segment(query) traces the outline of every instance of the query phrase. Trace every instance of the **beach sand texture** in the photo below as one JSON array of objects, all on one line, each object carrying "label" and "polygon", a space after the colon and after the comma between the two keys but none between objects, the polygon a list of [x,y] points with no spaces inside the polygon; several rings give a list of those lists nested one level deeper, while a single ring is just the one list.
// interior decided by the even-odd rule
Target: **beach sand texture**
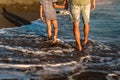
[{"label": "beach sand texture", "polygon": [[[0,0],[0,28],[14,27],[18,26],[16,27],[23,25],[29,24],[31,20],[32,21],[35,20],[39,18],[39,0]],[[60,4],[63,0],[58,0]]]},{"label": "beach sand texture", "polygon": [[31,23],[29,22],[32,21],[38,19],[39,15],[39,4],[38,0],[34,1],[35,0],[0,0],[0,28],[12,27],[19,26],[27,24]]}]

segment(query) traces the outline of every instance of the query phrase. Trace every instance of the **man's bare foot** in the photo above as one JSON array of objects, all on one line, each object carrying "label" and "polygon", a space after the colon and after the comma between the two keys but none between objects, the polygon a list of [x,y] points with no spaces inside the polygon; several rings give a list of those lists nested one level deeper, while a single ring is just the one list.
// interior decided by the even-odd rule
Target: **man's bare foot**
[{"label": "man's bare foot", "polygon": [[86,40],[84,40],[84,44],[87,44],[88,43],[88,39]]}]

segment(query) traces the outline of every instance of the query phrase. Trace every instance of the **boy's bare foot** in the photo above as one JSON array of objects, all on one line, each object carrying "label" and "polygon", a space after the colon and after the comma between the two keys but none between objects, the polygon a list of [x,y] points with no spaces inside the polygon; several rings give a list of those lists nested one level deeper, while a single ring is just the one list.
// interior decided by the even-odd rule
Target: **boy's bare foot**
[{"label": "boy's bare foot", "polygon": [[78,46],[78,51],[82,52],[80,51],[82,51],[82,46]]},{"label": "boy's bare foot", "polygon": [[52,40],[52,36],[48,36],[48,39],[51,40]]}]

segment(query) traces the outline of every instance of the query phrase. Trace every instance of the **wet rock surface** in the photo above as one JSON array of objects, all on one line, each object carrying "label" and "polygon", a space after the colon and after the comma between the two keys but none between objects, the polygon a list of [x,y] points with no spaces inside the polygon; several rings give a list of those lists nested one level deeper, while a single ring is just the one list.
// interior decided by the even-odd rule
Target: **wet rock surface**
[{"label": "wet rock surface", "polygon": [[[115,76],[114,80],[118,80],[118,78],[120,75],[120,43],[116,44],[112,43],[104,43],[98,42],[91,40],[86,44],[82,44],[84,48],[83,52],[78,52],[76,48],[75,47],[75,42],[64,42],[60,40],[55,44],[53,44],[50,39],[49,41],[46,37],[41,36],[27,35],[17,35],[17,32],[13,37],[9,36],[1,35],[0,40],[0,79],[19,80],[110,80],[111,76]],[[77,55],[81,53],[81,56]]]}]

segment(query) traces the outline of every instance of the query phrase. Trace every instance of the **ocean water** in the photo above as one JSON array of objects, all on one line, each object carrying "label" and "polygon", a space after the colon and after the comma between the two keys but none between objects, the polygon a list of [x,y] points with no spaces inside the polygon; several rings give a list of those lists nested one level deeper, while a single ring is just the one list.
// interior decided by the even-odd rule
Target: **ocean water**
[{"label": "ocean water", "polygon": [[[119,65],[120,59],[120,9],[119,0],[105,0],[98,3],[97,2],[96,10],[92,12],[91,13],[90,28],[90,32],[89,36],[90,44],[88,47],[89,56],[81,58],[80,62],[79,63],[75,62],[75,59],[77,51],[73,48],[69,47],[62,43],[56,47],[51,47],[44,45],[46,39],[41,39],[47,36],[47,28],[45,24],[38,19],[34,21],[31,21],[31,24],[26,25],[18,27],[17,26],[13,28],[6,28],[0,29],[0,57],[1,55],[0,62],[0,79],[23,80],[119,80],[120,78],[120,63]],[[71,43],[75,42],[72,30],[73,29],[72,24],[70,20],[68,15],[64,15],[58,14],[58,20],[59,28],[58,39],[60,39],[60,41]],[[81,39],[83,39],[83,27],[82,20],[80,26],[81,35]],[[43,79],[43,77],[46,78],[46,76],[51,78],[54,76],[58,78],[48,79]],[[58,77],[58,76],[62,76],[63,77]],[[66,53],[71,53],[71,56],[70,54]]]}]

